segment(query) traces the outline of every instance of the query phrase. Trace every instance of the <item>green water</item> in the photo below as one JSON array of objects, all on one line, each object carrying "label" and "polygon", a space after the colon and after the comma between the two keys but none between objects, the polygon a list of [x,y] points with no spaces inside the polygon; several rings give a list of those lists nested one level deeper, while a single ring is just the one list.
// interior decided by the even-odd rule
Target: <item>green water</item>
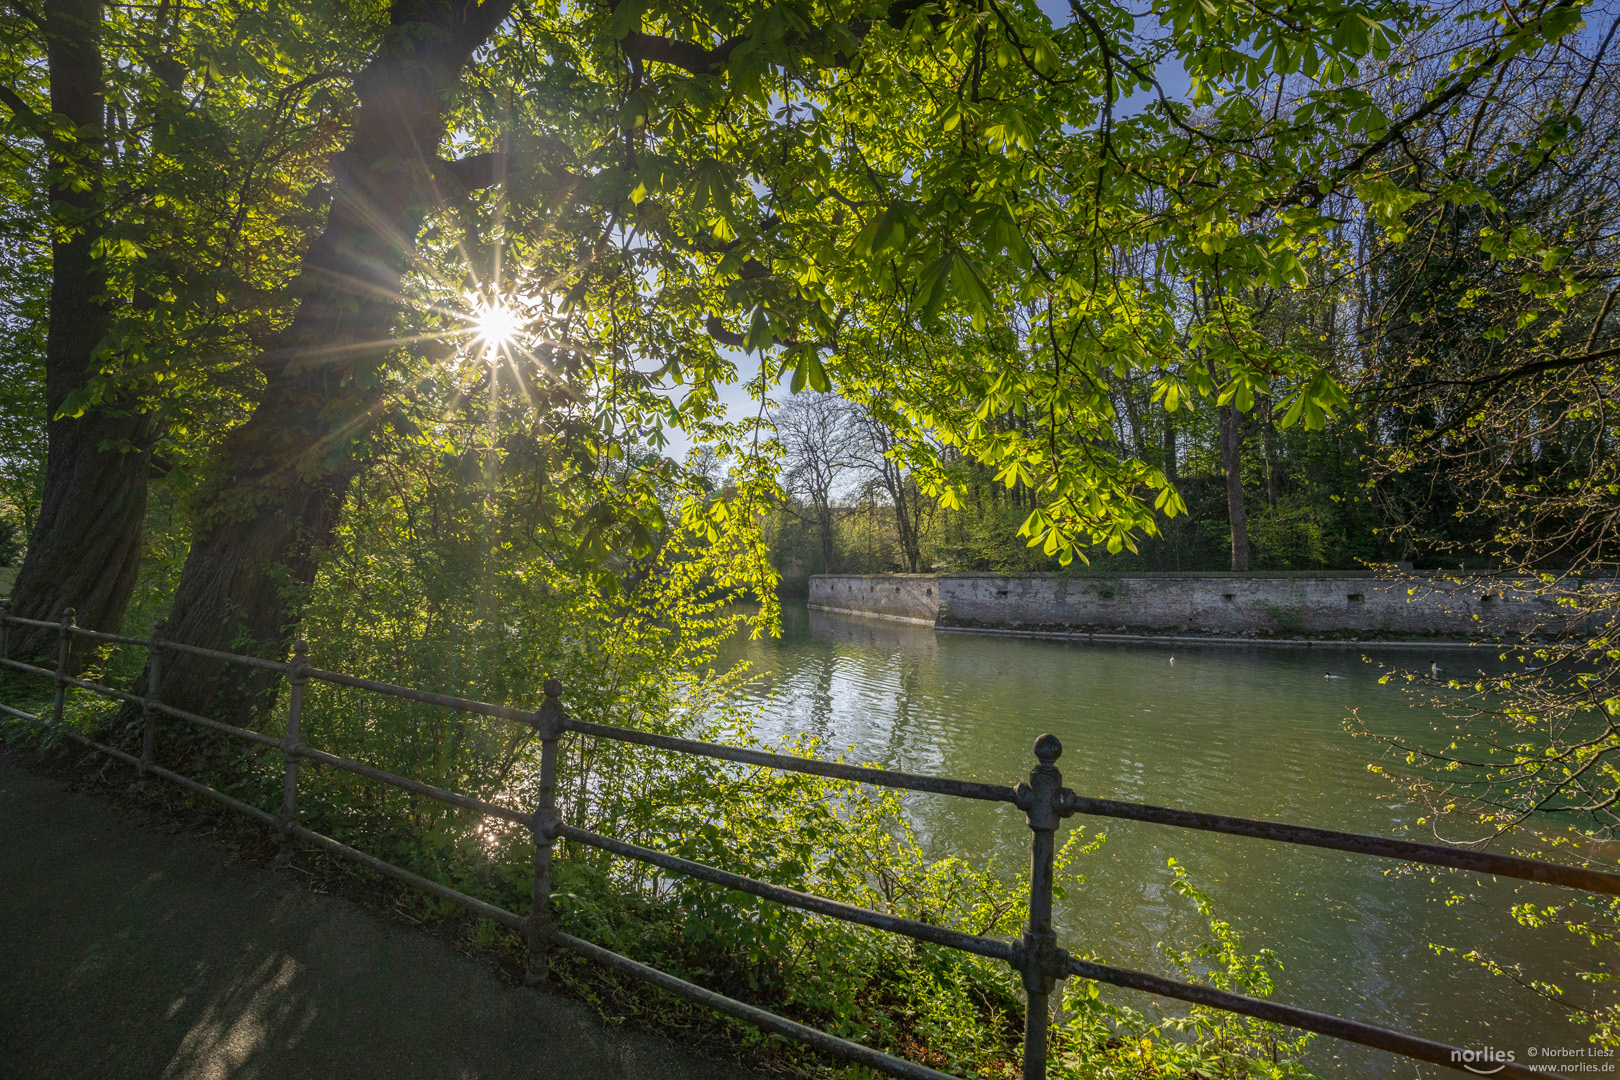
[{"label": "green water", "polygon": [[[782,639],[732,643],[724,660],[749,659],[764,676],[746,692],[762,737],[809,733],[849,759],[975,780],[1013,782],[1028,774],[1034,737],[1049,730],[1062,740],[1064,784],[1082,794],[1420,839],[1430,839],[1417,814],[1366,768],[1379,748],[1345,733],[1342,721],[1355,708],[1378,731],[1418,734],[1430,717],[1351,649],[1094,646],[934,631],[926,627],[832,615],[798,606],[785,609]],[[1429,874],[1392,873],[1390,861],[1122,821],[1070,819],[1108,834],[1101,851],[1083,862],[1086,883],[1059,904],[1060,944],[1120,966],[1168,973],[1157,943],[1198,941],[1199,919],[1172,888],[1168,857],[1184,864],[1252,951],[1269,946],[1283,963],[1274,999],[1469,1047],[1518,1048],[1585,1043],[1558,1010],[1429,947],[1485,948],[1569,989],[1582,954],[1572,935],[1527,934],[1504,914],[1513,899],[1555,902],[1560,889],[1476,882],[1482,904],[1447,908]],[[909,807],[932,852],[997,858],[1021,870],[1027,862],[1028,829],[1014,808],[917,796]],[[1310,1060],[1326,1076],[1399,1078],[1458,1075],[1321,1038]],[[1433,658],[1453,674],[1497,666],[1490,652],[1400,650],[1380,658],[1425,669]],[[1117,999],[1144,1006],[1149,999],[1122,991]]]}]

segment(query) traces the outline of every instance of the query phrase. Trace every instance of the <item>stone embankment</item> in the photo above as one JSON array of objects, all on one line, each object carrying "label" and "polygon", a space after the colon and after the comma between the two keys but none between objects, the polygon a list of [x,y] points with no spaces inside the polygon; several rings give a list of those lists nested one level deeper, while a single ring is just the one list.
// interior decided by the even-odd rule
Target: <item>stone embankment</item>
[{"label": "stone embankment", "polygon": [[971,573],[920,575],[815,575],[808,582],[811,608],[954,629],[1033,633],[1194,634],[1276,638],[1329,638],[1464,639],[1535,634],[1560,618],[1560,609],[1526,585],[1492,577],[1450,577],[1420,574],[1389,576],[1351,572],[1225,574],[1184,572],[1113,575],[1002,575]]}]

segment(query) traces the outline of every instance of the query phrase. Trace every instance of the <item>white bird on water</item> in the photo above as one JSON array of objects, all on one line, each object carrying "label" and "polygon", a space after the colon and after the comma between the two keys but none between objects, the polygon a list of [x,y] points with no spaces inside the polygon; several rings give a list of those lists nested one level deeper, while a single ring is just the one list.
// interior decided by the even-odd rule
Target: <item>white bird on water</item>
[{"label": "white bird on water", "polygon": [[1323,676],[1327,679],[1340,679],[1343,677],[1329,672]]},{"label": "white bird on water", "polygon": [[1431,662],[1430,669],[1431,678],[1439,678],[1442,668],[1435,662]]}]

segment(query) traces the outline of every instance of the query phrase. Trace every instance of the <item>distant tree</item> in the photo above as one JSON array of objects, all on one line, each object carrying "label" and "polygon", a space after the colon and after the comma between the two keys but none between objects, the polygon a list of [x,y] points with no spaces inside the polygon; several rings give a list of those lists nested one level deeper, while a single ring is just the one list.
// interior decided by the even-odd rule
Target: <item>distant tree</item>
[{"label": "distant tree", "polygon": [[689,474],[709,492],[720,491],[725,482],[726,474],[724,463],[715,449],[709,446],[699,446],[691,449],[687,455],[685,465]]},{"label": "distant tree", "polygon": [[783,449],[783,487],[791,494],[803,497],[811,508],[820,542],[823,572],[835,570],[835,499],[841,479],[859,464],[863,431],[857,427],[855,410],[837,394],[809,391],[789,396],[775,414],[773,422]]},{"label": "distant tree", "polygon": [[901,447],[892,427],[869,408],[856,406],[850,410],[850,420],[855,432],[851,447],[853,462],[876,481],[891,505],[897,543],[909,573],[917,573],[922,567],[922,537],[937,506],[936,502],[924,494],[900,456]]}]

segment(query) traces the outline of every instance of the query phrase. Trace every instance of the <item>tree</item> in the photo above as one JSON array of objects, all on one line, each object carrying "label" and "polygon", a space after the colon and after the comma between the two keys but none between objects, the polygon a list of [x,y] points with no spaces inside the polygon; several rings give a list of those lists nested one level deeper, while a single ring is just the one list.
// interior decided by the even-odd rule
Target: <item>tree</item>
[{"label": "tree", "polygon": [[934,502],[924,497],[914,478],[904,466],[900,457],[901,449],[892,426],[873,412],[869,406],[851,409],[850,419],[856,433],[852,449],[852,460],[879,482],[891,505],[897,542],[909,573],[917,573],[922,567],[922,536],[933,513]]},{"label": "tree", "polygon": [[[12,596],[12,611],[24,617],[49,621],[74,606],[80,625],[107,632],[119,630],[138,567],[141,529],[146,503],[150,423],[127,401],[115,401],[86,412],[81,404],[101,366],[98,353],[112,332],[112,316],[106,304],[107,280],[104,158],[106,151],[104,62],[101,45],[104,14],[101,0],[46,0],[40,27],[46,43],[50,118],[41,115],[14,93],[4,98],[15,118],[48,147],[48,194],[52,224],[49,324],[45,344],[46,467],[40,504]],[[19,654],[35,651],[37,634],[17,634]]]},{"label": "tree", "polygon": [[[8,146],[3,193],[7,219],[14,222],[9,301],[20,316],[6,349],[15,363],[42,368],[43,393],[5,402],[10,500],[25,508],[31,539],[12,609],[43,620],[72,605],[82,626],[119,630],[138,568],[150,477],[185,473],[208,455],[254,380],[235,365],[248,339],[279,318],[275,292],[291,246],[298,245],[318,209],[307,204],[313,182],[304,154],[325,137],[304,127],[311,101],[324,108],[327,74],[283,85],[287,65],[331,60],[322,31],[344,29],[341,14],[314,21],[278,5],[199,9],[170,4],[110,10],[100,3],[50,3],[37,15],[25,4],[8,5],[0,20],[7,46],[9,87],[0,90]],[[41,429],[48,438],[41,483],[24,433]],[[33,247],[49,248],[48,271],[35,270]]]},{"label": "tree", "polygon": [[[1620,460],[1608,415],[1620,372],[1620,191],[1616,161],[1620,69],[1613,51],[1620,26],[1611,16],[1589,39],[1502,66],[1490,86],[1385,163],[1413,189],[1409,211],[1369,222],[1359,359],[1378,436],[1374,481],[1404,540],[1458,564],[1492,567],[1502,579],[1533,588],[1561,614],[1537,634],[1502,643],[1513,665],[1501,676],[1391,672],[1439,707],[1443,722],[1417,738],[1356,728],[1396,752],[1381,769],[1425,811],[1421,821],[1446,839],[1611,866],[1606,844],[1620,824],[1620,744],[1614,717],[1620,710],[1620,675],[1614,643],[1620,628],[1614,573],[1620,522]],[[1610,898],[1578,898],[1513,912],[1527,931],[1575,932],[1599,950],[1620,942],[1620,911]],[[1563,1004],[1609,1046],[1620,1038],[1620,1008],[1583,1003],[1556,986],[1527,980],[1483,947],[1466,958]],[[1501,580],[1460,575],[1455,582],[1478,601],[1495,602]],[[1607,963],[1594,963],[1582,981],[1611,982]]]},{"label": "tree", "polygon": [[[176,640],[255,650],[284,648],[317,565],[315,553],[330,534],[345,491],[359,466],[353,447],[377,407],[402,287],[425,217],[436,202],[437,148],[445,137],[446,104],[472,56],[510,12],[509,0],[447,5],[398,0],[389,7],[389,33],[356,82],[359,104],[349,127],[348,145],[332,160],[331,203],[327,221],[290,288],[298,304],[293,320],[258,357],[264,385],[251,416],[228,435],[211,484],[210,511],[201,517],[175,596],[169,630]],[[163,691],[167,700],[198,711],[212,704],[226,712],[252,706],[265,692],[259,684],[217,683],[218,667],[193,657],[165,666]]]},{"label": "tree", "polygon": [[832,393],[808,391],[789,396],[775,413],[773,424],[784,450],[783,486],[789,493],[806,497],[811,507],[819,537],[823,573],[835,570],[834,501],[841,477],[858,464],[860,432],[856,429],[853,411],[843,399]]}]

